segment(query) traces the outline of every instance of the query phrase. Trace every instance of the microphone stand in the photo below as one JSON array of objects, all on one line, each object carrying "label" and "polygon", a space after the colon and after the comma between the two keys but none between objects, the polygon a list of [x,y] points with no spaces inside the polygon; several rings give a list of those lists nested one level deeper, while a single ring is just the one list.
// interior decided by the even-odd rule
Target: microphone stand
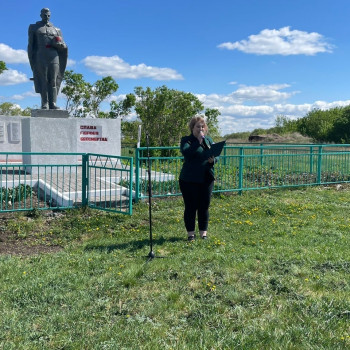
[{"label": "microphone stand", "polygon": [[149,261],[155,258],[165,258],[163,257],[156,256],[153,250],[153,243],[152,222],[152,204],[151,200],[152,196],[151,172],[150,152],[149,151],[149,135],[150,134],[146,133],[147,157],[148,165],[148,190],[149,210],[149,226],[150,250],[148,255]]}]

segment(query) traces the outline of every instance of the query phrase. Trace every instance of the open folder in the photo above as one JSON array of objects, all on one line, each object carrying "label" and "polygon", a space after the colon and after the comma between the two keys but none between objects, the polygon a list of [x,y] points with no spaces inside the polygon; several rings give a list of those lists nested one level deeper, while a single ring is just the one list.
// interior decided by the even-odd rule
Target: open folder
[{"label": "open folder", "polygon": [[217,143],[212,144],[210,150],[209,149],[210,155],[211,156],[218,157],[221,153],[226,141],[222,141]]}]

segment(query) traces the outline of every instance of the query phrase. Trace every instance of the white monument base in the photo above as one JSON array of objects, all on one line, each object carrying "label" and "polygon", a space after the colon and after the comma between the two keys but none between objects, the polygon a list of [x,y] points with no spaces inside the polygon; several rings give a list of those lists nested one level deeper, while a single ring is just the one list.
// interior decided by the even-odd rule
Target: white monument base
[{"label": "white monument base", "polygon": [[[45,117],[23,118],[22,123],[22,151],[32,153],[93,153],[117,156],[121,155],[121,136],[120,119],[77,118]],[[23,163],[26,167],[26,172],[41,172],[45,170],[44,165],[75,165],[80,163],[82,156],[77,154],[75,155],[64,155],[54,154],[50,155],[36,154],[23,154]],[[69,171],[69,167],[65,167],[66,170]]]},{"label": "white monument base", "polygon": [[[73,119],[49,118],[29,118],[22,121],[22,151],[31,153],[35,152],[40,153],[77,153],[77,139],[74,131],[76,128],[76,121]],[[73,164],[77,164],[77,156],[61,155],[26,154],[23,154],[23,165],[27,165],[25,171],[30,173],[37,172],[44,172],[46,168],[42,165]]]}]

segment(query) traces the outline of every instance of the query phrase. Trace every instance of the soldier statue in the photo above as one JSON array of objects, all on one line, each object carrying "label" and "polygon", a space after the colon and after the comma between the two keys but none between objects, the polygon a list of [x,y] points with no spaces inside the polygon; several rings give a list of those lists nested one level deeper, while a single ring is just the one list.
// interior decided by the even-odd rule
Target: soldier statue
[{"label": "soldier statue", "polygon": [[67,46],[64,41],[62,35],[61,30],[49,22],[51,14],[49,8],[42,8],[40,16],[42,20],[30,25],[28,32],[28,55],[31,68],[33,72],[33,78],[36,92],[41,94],[41,109],[59,109],[56,104],[57,97],[67,64],[68,52]]}]

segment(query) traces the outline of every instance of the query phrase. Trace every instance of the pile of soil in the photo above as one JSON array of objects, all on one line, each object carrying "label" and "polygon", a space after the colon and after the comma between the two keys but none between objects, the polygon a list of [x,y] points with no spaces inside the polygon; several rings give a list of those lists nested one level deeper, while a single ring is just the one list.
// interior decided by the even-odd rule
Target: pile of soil
[{"label": "pile of soil", "polygon": [[[21,220],[28,220],[26,221],[34,220],[33,216],[38,214],[38,210],[31,210],[33,211],[17,212],[4,212],[0,213],[0,255],[18,255],[25,256],[56,252],[62,249],[62,247],[53,245],[41,244],[33,237],[27,237],[24,239],[19,238],[16,234],[9,229],[8,224],[11,221],[19,220],[19,216],[21,216]],[[59,212],[51,210],[40,210],[40,215],[42,215],[45,221],[49,222],[59,216],[64,215],[64,212]],[[38,201],[36,196],[33,192],[32,198],[27,200],[26,207],[30,208],[32,203],[40,204],[37,206],[42,208],[48,205],[44,202]],[[14,208],[18,207],[18,203],[15,203]],[[24,203],[20,203],[23,209]]]}]

